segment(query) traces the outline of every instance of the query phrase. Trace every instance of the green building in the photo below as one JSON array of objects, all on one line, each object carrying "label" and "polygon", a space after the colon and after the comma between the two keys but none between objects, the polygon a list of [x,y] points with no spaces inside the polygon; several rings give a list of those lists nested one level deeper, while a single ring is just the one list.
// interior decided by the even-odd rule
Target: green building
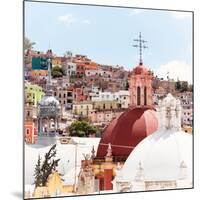
[{"label": "green building", "polygon": [[37,103],[41,100],[42,96],[44,96],[45,93],[43,91],[41,86],[40,88],[40,86],[29,83],[25,83],[25,101],[31,103],[33,103],[33,105],[37,105]]}]

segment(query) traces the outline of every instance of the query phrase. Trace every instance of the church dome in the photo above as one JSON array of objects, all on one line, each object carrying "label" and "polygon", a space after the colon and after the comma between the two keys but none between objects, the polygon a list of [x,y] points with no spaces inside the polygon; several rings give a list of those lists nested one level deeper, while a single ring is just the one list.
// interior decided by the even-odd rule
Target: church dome
[{"label": "church dome", "polygon": [[151,108],[145,107],[138,107],[133,108],[130,108],[112,121],[104,131],[98,147],[97,156],[97,158],[102,158],[106,155],[107,151],[108,145],[110,142],[112,149],[112,155],[115,156],[120,156],[127,157],[139,142],[152,133],[157,130],[158,124],[156,113],[155,109],[152,106]]},{"label": "church dome", "polygon": [[53,104],[57,106],[59,106],[59,101],[53,96],[43,96],[40,102],[38,103],[41,105],[48,105]]},{"label": "church dome", "polygon": [[138,144],[131,153],[125,163],[122,169],[122,175],[124,180],[137,181],[138,177],[138,170],[142,171],[141,178],[145,181],[176,181],[185,179],[189,180],[190,185],[192,181],[192,136],[189,134],[181,131],[181,112],[180,101],[175,99],[171,94],[168,94],[166,98],[161,102],[160,100],[158,109],[159,121],[159,130],[147,137]]},{"label": "church dome", "polygon": [[140,143],[136,147],[132,152],[126,161],[122,169],[123,179],[132,181],[136,181],[139,166],[141,165],[143,171],[143,175],[144,181],[172,181],[176,180],[181,179],[181,168],[187,168],[188,177],[192,178],[192,139],[191,135],[181,131],[175,132],[170,130],[162,131],[158,131],[151,135],[147,137]]},{"label": "church dome", "polygon": [[141,65],[136,66],[133,71],[135,75],[136,74],[149,74],[149,72],[150,72],[148,68],[146,68],[143,64],[139,64]]}]

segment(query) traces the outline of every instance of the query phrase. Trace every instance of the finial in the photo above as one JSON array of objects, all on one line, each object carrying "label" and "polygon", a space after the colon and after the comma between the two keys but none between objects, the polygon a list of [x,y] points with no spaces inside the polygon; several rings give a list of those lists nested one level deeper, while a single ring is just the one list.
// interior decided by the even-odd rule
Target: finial
[{"label": "finial", "polygon": [[95,157],[95,154],[94,145],[93,145],[91,153],[92,153],[91,157],[92,161]]},{"label": "finial", "polygon": [[132,47],[139,48],[139,56],[140,54],[139,64],[142,65],[143,64],[142,55],[142,49],[149,48],[145,45],[143,44],[147,42],[148,41],[142,40],[141,31],[139,34],[139,39],[134,39],[133,41],[137,42],[137,44],[136,45],[132,45],[134,46]]}]

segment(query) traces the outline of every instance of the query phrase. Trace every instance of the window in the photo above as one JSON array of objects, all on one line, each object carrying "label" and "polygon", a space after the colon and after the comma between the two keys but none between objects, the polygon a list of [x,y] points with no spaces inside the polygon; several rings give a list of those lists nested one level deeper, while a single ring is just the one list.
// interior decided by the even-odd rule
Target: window
[{"label": "window", "polygon": [[27,117],[30,117],[30,111],[27,111]]},{"label": "window", "polygon": [[140,99],[141,101],[140,97],[140,92],[141,94],[140,89],[140,87],[137,87],[137,105],[140,105]]},{"label": "window", "polygon": [[30,133],[30,129],[28,127],[26,130],[26,134],[29,135]]},{"label": "window", "polygon": [[144,90],[144,105],[147,105],[147,89],[145,85]]}]

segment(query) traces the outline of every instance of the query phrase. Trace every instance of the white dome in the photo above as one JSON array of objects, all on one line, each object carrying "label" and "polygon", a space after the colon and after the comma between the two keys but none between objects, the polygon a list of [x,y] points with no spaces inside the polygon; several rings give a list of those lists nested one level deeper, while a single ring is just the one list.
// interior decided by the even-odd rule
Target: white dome
[{"label": "white dome", "polygon": [[53,96],[43,96],[40,102],[39,103],[40,105],[44,105],[55,104],[58,106],[59,106],[59,101]]},{"label": "white dome", "polygon": [[122,169],[122,173],[123,179],[133,181],[137,179],[138,170],[141,165],[143,171],[143,175],[144,181],[164,181],[177,180],[182,179],[182,170],[183,166],[186,169],[187,173],[186,175],[188,179],[192,180],[192,136],[186,133],[181,131],[175,132],[171,130],[164,130],[162,131],[158,131],[144,139],[141,143],[139,143],[129,156]]},{"label": "white dome", "polygon": [[146,181],[174,181],[182,179],[192,180],[192,135],[181,131],[181,110],[180,101],[175,99],[171,94],[168,94],[166,98],[159,102],[158,114],[159,116],[159,130],[155,132],[151,135],[147,137],[139,143],[131,153],[126,161],[122,170],[123,178],[132,181],[138,179],[138,174]]}]

